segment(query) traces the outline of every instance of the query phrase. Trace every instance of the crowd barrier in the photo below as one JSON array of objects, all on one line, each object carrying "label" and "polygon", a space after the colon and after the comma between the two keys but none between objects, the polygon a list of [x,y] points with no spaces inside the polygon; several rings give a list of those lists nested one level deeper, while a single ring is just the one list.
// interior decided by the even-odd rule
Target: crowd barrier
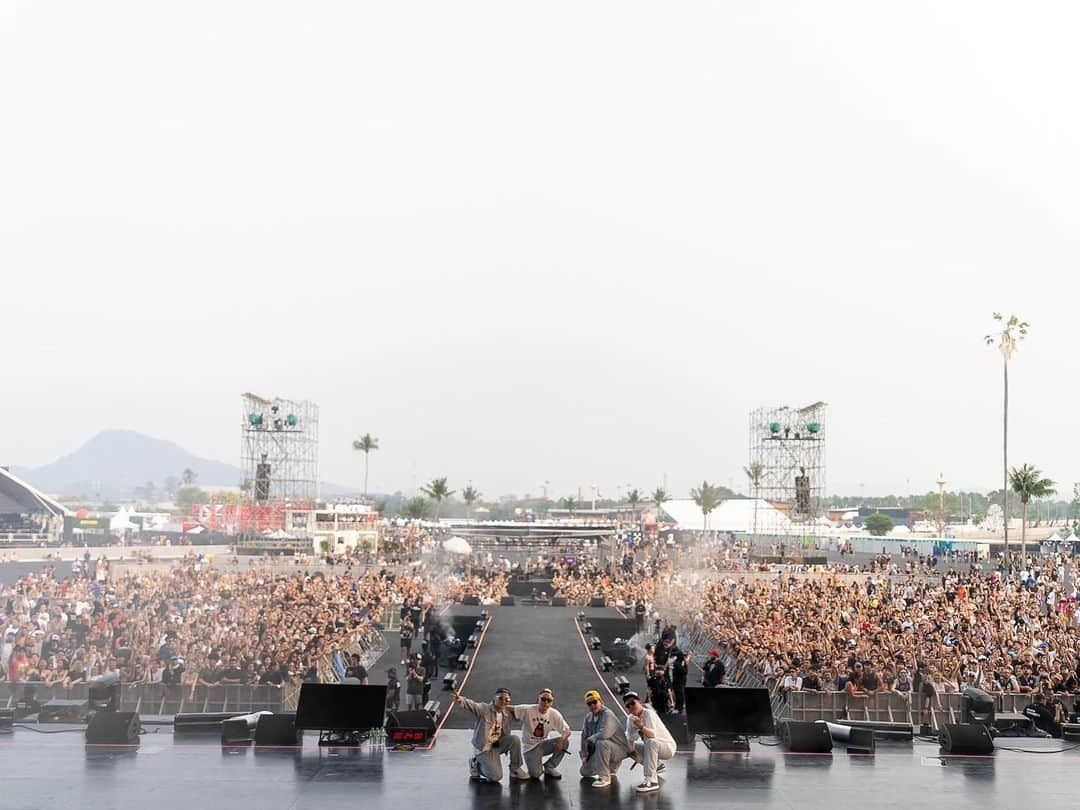
[{"label": "crowd barrier", "polygon": [[[844,692],[806,692],[789,692],[786,703],[790,718],[799,721],[834,720],[841,718],[864,721],[910,723],[917,726],[924,722],[936,729],[947,723],[962,723],[961,702],[962,695],[958,693],[940,693],[940,708],[937,701],[931,698],[931,709],[919,715],[923,700],[919,695],[891,692],[879,693],[867,698],[850,697]],[[992,693],[997,713],[1021,713],[1032,701],[1031,695],[1020,693]]]},{"label": "crowd barrier", "polygon": [[[160,684],[122,684],[121,689],[120,710],[137,712],[147,715],[171,715],[190,712],[228,712],[247,713],[259,710],[281,711],[286,709],[283,689],[274,686],[260,685],[196,686],[168,686]],[[17,701],[31,697],[42,704],[52,700],[88,700],[88,688],[87,684],[67,685],[24,682],[20,683],[0,683],[0,707],[13,707]]]}]

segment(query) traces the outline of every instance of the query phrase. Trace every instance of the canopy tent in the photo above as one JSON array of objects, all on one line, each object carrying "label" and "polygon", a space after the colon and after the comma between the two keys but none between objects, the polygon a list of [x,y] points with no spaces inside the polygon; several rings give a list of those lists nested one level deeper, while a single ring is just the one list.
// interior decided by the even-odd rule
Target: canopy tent
[{"label": "canopy tent", "polygon": [[140,525],[132,521],[134,514],[134,510],[129,507],[122,507],[110,520],[110,532],[120,534],[126,531],[137,531],[141,529]]},{"label": "canopy tent", "polygon": [[[765,499],[730,499],[721,503],[708,516],[708,528],[712,531],[750,533],[754,530],[756,501],[756,521],[759,532],[765,527],[778,527],[786,531],[791,524],[786,515]],[[692,499],[678,499],[664,502],[663,509],[678,525],[681,530],[703,531],[705,527],[705,520],[700,507]]]},{"label": "canopy tent", "polygon": [[68,510],[4,468],[0,467],[0,514],[47,514],[51,516],[60,516],[68,514]]},{"label": "canopy tent", "polygon": [[443,542],[443,549],[450,553],[466,555],[472,552],[471,545],[464,538],[457,536],[453,536]]}]

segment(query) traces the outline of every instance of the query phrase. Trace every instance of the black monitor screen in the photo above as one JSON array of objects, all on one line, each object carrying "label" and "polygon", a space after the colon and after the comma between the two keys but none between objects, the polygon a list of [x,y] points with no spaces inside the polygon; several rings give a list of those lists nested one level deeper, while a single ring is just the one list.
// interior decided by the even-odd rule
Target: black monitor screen
[{"label": "black monitor screen", "polygon": [[363,731],[383,726],[386,696],[386,685],[333,684],[302,683],[296,716],[296,727],[300,729],[334,731]]},{"label": "black monitor screen", "polygon": [[687,687],[686,691],[686,718],[689,732],[694,735],[727,734],[736,735],[770,735],[775,733],[772,711],[768,690],[764,688],[703,688]]}]

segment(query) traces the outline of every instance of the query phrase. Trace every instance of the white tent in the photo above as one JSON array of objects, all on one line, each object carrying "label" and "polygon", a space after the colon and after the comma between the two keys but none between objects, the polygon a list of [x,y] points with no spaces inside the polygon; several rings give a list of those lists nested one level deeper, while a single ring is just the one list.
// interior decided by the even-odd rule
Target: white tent
[{"label": "white tent", "polygon": [[471,546],[464,538],[457,536],[453,536],[443,542],[443,549],[450,553],[465,555],[471,554],[472,550]]},{"label": "white tent", "polygon": [[123,507],[110,518],[110,531],[116,533],[122,533],[126,531],[135,531],[142,528],[131,520],[134,515],[134,510],[129,507]]},{"label": "white tent", "polygon": [[[760,532],[766,527],[779,528],[785,531],[791,524],[786,515],[764,499],[731,499],[721,503],[709,516],[709,529],[713,531],[749,533],[753,531],[755,520],[755,502],[757,527]],[[704,531],[704,517],[699,506],[692,499],[678,499],[663,503],[663,510],[676,521],[680,529],[695,531]]]}]

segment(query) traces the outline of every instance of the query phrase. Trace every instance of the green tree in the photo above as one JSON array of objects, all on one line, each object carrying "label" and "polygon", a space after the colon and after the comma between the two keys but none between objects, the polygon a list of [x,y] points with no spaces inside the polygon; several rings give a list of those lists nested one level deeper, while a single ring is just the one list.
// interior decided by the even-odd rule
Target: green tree
[{"label": "green tree", "polygon": [[888,534],[893,527],[893,521],[889,516],[878,512],[876,512],[866,517],[865,526],[871,535],[878,536],[883,536]]},{"label": "green tree", "polygon": [[996,346],[1002,354],[1003,360],[1003,475],[1002,508],[1004,519],[1004,552],[1007,563],[1009,559],[1008,542],[1008,494],[1010,483],[1010,478],[1007,460],[1008,441],[1008,364],[1019,343],[1026,337],[1029,326],[1028,322],[1021,321],[1014,313],[1006,320],[1001,313],[995,312],[992,317],[1001,330],[984,336],[985,345]]},{"label": "green tree", "polygon": [[663,511],[663,504],[670,500],[670,497],[664,488],[659,487],[654,490],[651,496],[651,501],[656,505],[657,511],[657,526],[660,523]]},{"label": "green tree", "polygon": [[573,516],[576,505],[575,497],[571,495],[563,499],[560,503],[563,508],[567,509],[571,517]]},{"label": "green tree", "polygon": [[428,500],[422,497],[414,497],[404,503],[402,510],[403,516],[413,519],[422,520],[428,515],[430,504]]},{"label": "green tree", "polygon": [[194,506],[204,504],[209,501],[209,495],[201,489],[195,486],[184,486],[179,489],[176,496],[175,502],[178,509],[183,512],[189,512]]},{"label": "green tree", "polygon": [[1022,506],[1022,540],[1021,557],[1022,565],[1026,558],[1026,535],[1028,503],[1032,498],[1039,499],[1056,494],[1054,487],[1055,482],[1047,478],[1043,478],[1041,471],[1028,464],[1024,464],[1019,468],[1012,468],[1010,475],[1010,484],[1012,491],[1018,495]]},{"label": "green tree", "polygon": [[181,484],[185,487],[192,487],[197,485],[198,479],[198,474],[190,468],[185,468],[181,475]]},{"label": "green tree", "polygon": [[703,514],[703,526],[705,531],[709,531],[709,516],[712,511],[723,502],[723,497],[719,488],[704,480],[700,486],[692,489],[690,493],[691,497],[701,510]]},{"label": "green tree", "polygon": [[481,493],[474,488],[470,483],[467,487],[463,489],[461,495],[466,505],[466,512],[467,516],[471,517],[471,513],[472,505],[480,498]]},{"label": "green tree", "polygon": [[372,437],[369,433],[365,433],[362,437],[353,441],[352,446],[353,450],[364,453],[364,481],[363,496],[365,500],[367,499],[368,487],[369,455],[371,451],[379,449],[378,439]]},{"label": "green tree", "polygon": [[630,507],[632,519],[636,519],[637,515],[637,510],[642,500],[641,492],[638,489],[634,488],[627,493],[626,499]]},{"label": "green tree", "polygon": [[427,485],[421,487],[421,492],[436,503],[436,509],[434,521],[438,523],[441,510],[442,502],[454,494],[454,490],[449,490],[446,477],[432,479]]}]

